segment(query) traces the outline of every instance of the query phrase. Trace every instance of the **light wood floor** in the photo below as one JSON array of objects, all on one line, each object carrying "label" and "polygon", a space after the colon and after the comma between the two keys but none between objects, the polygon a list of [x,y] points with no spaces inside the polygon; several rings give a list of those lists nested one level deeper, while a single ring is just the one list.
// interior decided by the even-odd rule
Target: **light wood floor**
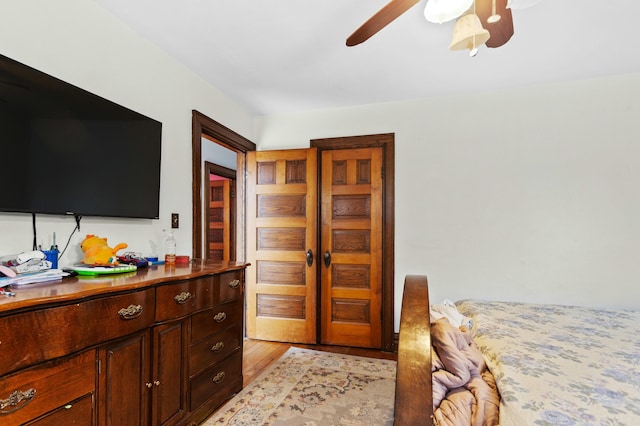
[{"label": "light wood floor", "polygon": [[369,357],[373,358],[397,360],[397,354],[377,350],[337,346],[315,345],[304,345],[244,339],[243,362],[243,386],[247,386],[252,381],[281,356],[292,346],[316,350],[359,356]]}]

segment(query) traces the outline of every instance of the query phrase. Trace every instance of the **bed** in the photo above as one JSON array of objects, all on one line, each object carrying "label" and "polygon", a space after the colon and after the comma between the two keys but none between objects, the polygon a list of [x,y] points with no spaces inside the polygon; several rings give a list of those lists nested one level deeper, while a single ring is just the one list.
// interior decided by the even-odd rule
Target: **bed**
[{"label": "bed", "polygon": [[[521,425],[640,425],[640,311],[599,309],[580,307],[503,302],[463,300],[455,303],[461,314],[473,320],[472,336],[495,379],[500,396],[500,422],[502,426]],[[431,336],[427,277],[413,275],[405,278],[398,349],[398,368],[396,385],[394,425],[424,425],[433,424],[431,377]]]}]

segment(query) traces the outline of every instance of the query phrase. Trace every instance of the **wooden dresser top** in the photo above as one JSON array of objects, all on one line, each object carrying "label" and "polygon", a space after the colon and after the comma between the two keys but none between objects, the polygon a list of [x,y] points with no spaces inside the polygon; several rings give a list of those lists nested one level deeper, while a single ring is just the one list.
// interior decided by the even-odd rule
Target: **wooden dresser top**
[{"label": "wooden dresser top", "polygon": [[189,264],[163,265],[156,265],[140,269],[136,272],[108,275],[67,277],[57,282],[26,285],[12,289],[16,296],[0,296],[0,315],[17,310],[29,309],[34,307],[80,300],[110,293],[129,291],[148,287],[153,285],[243,269],[250,264],[239,262],[231,262],[192,260]]}]

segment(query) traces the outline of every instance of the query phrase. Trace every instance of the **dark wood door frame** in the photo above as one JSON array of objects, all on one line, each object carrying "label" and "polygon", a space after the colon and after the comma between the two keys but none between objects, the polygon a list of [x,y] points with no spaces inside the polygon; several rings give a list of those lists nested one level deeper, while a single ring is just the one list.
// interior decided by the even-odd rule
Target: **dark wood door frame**
[{"label": "dark wood door frame", "polygon": [[[361,148],[382,147],[384,156],[383,165],[383,244],[383,277],[382,326],[382,349],[391,352],[395,351],[394,342],[394,229],[394,214],[395,210],[394,203],[394,133],[370,135],[319,139],[311,140],[310,146],[318,148],[318,158],[322,159],[322,150],[350,149]],[[322,170],[321,163],[317,170]],[[320,201],[317,206],[320,208]],[[321,300],[320,295],[317,300]]]},{"label": "dark wood door frame", "polygon": [[[256,144],[223,125],[193,109],[192,114],[192,211],[193,215],[192,238],[192,258],[203,258],[203,212],[202,197],[203,175],[202,152],[201,146],[202,142],[202,137],[205,135],[216,140],[219,144],[239,153],[243,154],[249,151],[256,151]],[[237,170],[238,179],[244,175],[244,170]]]}]

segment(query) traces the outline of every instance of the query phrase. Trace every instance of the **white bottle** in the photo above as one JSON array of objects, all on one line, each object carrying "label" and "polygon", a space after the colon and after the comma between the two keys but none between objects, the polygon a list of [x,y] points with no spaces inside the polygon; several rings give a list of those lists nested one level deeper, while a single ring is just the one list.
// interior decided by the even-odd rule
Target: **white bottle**
[{"label": "white bottle", "polygon": [[176,241],[171,230],[168,235],[166,241],[166,245],[165,264],[175,264],[176,258]]}]

